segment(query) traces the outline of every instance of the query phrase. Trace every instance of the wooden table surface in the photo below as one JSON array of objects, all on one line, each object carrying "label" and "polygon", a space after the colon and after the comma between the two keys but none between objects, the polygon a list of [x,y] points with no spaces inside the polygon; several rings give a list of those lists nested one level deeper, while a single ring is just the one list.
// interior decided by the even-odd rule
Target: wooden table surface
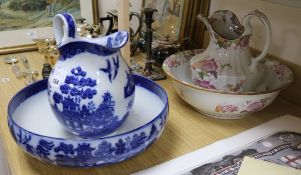
[{"label": "wooden table surface", "polygon": [[[2,59],[7,55],[2,55],[0,58],[0,100],[0,135],[3,140],[6,153],[12,175],[82,175],[86,174],[93,175],[119,175],[128,174],[142,170],[164,162],[203,147],[219,140],[232,136],[264,122],[285,114],[297,115],[301,116],[301,108],[290,103],[279,97],[268,107],[262,111],[242,119],[234,120],[224,120],[207,117],[197,112],[177,95],[174,89],[170,79],[159,81],[159,84],[162,85],[168,94],[170,105],[170,110],[167,124],[163,133],[159,139],[144,152],[130,159],[118,164],[87,169],[71,168],[61,167],[42,162],[28,155],[21,150],[11,137],[7,124],[7,107],[9,101],[15,93],[25,86],[24,79],[16,79],[11,69],[11,65],[5,64]],[[28,53],[15,54],[16,56],[25,55],[28,57],[32,69],[37,70],[41,72],[43,60],[43,56],[35,52],[26,52]],[[19,62],[18,65],[23,69],[23,65]],[[2,81],[9,77],[9,81]]]}]

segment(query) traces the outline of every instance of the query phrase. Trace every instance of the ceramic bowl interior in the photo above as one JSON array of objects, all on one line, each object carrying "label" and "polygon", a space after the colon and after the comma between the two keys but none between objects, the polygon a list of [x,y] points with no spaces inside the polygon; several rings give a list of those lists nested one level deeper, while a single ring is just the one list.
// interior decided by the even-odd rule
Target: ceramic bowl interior
[{"label": "ceramic bowl interior", "polygon": [[191,72],[189,68],[190,64],[190,60],[194,55],[204,52],[201,49],[191,50],[176,53],[167,58],[162,66],[164,71],[174,80],[185,84],[192,87],[200,90],[225,94],[235,94],[239,95],[248,94],[255,94],[266,93],[271,91],[280,90],[286,87],[293,82],[293,74],[291,70],[285,65],[277,61],[270,58],[265,59],[266,74],[262,85],[265,89],[259,88],[257,92],[226,92],[213,89],[209,89],[201,87],[194,85],[193,81],[191,77]]},{"label": "ceramic bowl interior", "polygon": [[168,112],[168,101],[166,92],[157,84],[145,78],[138,76],[134,76],[136,84],[136,97],[133,105],[133,109],[124,124],[113,133],[99,138],[82,139],[66,131],[62,125],[57,120],[52,111],[47,98],[47,81],[43,80],[36,83],[25,88],[16,94],[12,99],[8,108],[8,120],[11,133],[15,140],[25,151],[33,156],[45,161],[55,164],[66,166],[83,167],[88,167],[97,166],[119,162],[135,155],[142,151],[160,136],[163,130]]},{"label": "ceramic bowl interior", "polygon": [[200,112],[206,115],[226,119],[232,119],[239,118],[260,110],[269,105],[276,97],[280,91],[282,89],[288,86],[293,80],[293,73],[287,66],[282,64],[277,61],[270,59],[265,59],[264,64],[266,68],[266,72],[264,80],[260,86],[263,87],[256,92],[225,92],[212,89],[207,89],[194,85],[189,67],[190,65],[190,60],[193,56],[202,52],[202,50],[190,50],[188,51],[180,52],[170,56],[164,62],[162,67],[165,72],[173,81],[175,89],[181,98]]}]

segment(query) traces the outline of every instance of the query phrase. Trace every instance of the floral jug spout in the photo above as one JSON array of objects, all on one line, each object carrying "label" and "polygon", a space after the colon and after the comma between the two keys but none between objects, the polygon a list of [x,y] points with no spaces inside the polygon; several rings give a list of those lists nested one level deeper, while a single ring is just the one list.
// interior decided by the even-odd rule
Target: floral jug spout
[{"label": "floral jug spout", "polygon": [[91,137],[99,137],[110,133],[117,129],[126,119],[132,107],[134,99],[135,84],[132,75],[119,50],[125,45],[128,39],[128,33],[125,31],[119,31],[111,35],[100,38],[81,38],[76,32],[76,26],[74,18],[68,13],[55,15],[53,22],[54,32],[60,56],[48,80],[48,98],[53,111],[59,122],[69,131],[84,138]]},{"label": "floral jug spout", "polygon": [[[210,34],[210,40],[209,45],[204,52],[193,57],[190,61],[190,67],[194,83],[199,86],[229,92],[242,92],[255,91],[258,89],[264,78],[265,67],[259,62],[266,56],[271,40],[271,30],[270,23],[266,16],[262,12],[255,10],[244,17],[242,24],[241,24],[236,16],[233,12],[226,10],[221,10],[215,12],[210,16],[208,18],[200,14],[196,17],[199,19],[205,24]],[[260,21],[264,24],[266,33],[266,41],[263,50],[257,57],[253,57],[250,52],[249,43],[253,31],[250,22],[252,16],[258,17]]]}]

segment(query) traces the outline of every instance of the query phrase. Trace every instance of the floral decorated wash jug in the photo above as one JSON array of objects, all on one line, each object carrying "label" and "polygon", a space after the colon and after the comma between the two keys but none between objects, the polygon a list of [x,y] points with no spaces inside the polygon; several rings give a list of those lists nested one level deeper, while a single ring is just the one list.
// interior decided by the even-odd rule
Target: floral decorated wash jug
[{"label": "floral decorated wash jug", "polygon": [[[233,12],[226,10],[215,11],[213,15],[207,18],[199,14],[198,17],[206,26],[210,34],[210,42],[208,48],[203,52],[193,57],[190,61],[190,68],[192,75],[193,82],[197,85],[201,87],[229,92],[243,92],[256,91],[259,87],[263,80],[265,72],[265,66],[259,61],[264,58],[270,45],[271,35],[271,30],[270,23],[266,16],[261,12],[257,10],[254,11],[245,16],[241,25]],[[264,24],[266,33],[266,41],[262,52],[257,57],[253,57],[250,52],[249,45],[249,41],[252,34],[252,27],[250,23],[250,20],[252,16],[258,17],[260,21]]]},{"label": "floral decorated wash jug", "polygon": [[110,133],[117,129],[126,119],[133,104],[134,98],[135,85],[134,80],[128,66],[124,61],[119,51],[126,43],[128,39],[128,33],[125,31],[119,31],[106,37],[89,39],[80,37],[76,32],[76,26],[74,18],[68,13],[55,15],[53,22],[54,32],[56,41],[60,54],[59,60],[54,67],[48,80],[48,99],[57,118],[67,129],[73,133],[82,137],[95,137],[105,135]]}]

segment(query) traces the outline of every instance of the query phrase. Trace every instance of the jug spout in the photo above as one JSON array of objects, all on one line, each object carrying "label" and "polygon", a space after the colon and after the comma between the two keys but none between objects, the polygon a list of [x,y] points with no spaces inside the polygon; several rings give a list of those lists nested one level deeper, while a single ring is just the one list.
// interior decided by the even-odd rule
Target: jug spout
[{"label": "jug spout", "polygon": [[118,49],[124,46],[128,40],[128,32],[126,31],[118,31],[110,35],[104,37],[98,38],[83,38],[79,36],[78,35],[76,31],[76,23],[73,17],[73,16],[68,13],[63,13],[55,16],[54,19],[53,24],[55,37],[57,45],[59,48],[71,42],[73,42],[82,41],[99,45],[107,49],[112,50]]},{"label": "jug spout", "polygon": [[212,27],[209,21],[209,19],[202,14],[198,14],[197,17],[197,19],[204,23],[204,24],[209,32],[212,33],[213,31]]},{"label": "jug spout", "polygon": [[244,31],[244,27],[240,24],[238,19],[236,15],[232,12],[228,10],[220,10],[215,12],[207,18],[201,14],[197,16],[205,25],[212,36],[216,36],[224,40],[235,40],[241,37]]},{"label": "jug spout", "polygon": [[59,14],[55,16],[53,21],[54,31],[57,46],[60,52],[61,58],[68,59],[66,58],[71,58],[79,53],[89,52],[90,53],[102,56],[107,56],[112,54],[118,52],[120,48],[124,46],[128,42],[129,35],[127,31],[118,31],[110,35],[104,37],[96,38],[84,38],[77,35],[76,28],[76,24],[74,18],[68,13],[62,13],[64,14]]},{"label": "jug spout", "polygon": [[102,37],[100,38],[96,38],[88,39],[88,43],[89,41],[89,40],[94,43],[109,50],[118,50],[124,46],[127,42],[129,37],[129,35],[127,31],[118,31],[114,33],[107,36]]}]

